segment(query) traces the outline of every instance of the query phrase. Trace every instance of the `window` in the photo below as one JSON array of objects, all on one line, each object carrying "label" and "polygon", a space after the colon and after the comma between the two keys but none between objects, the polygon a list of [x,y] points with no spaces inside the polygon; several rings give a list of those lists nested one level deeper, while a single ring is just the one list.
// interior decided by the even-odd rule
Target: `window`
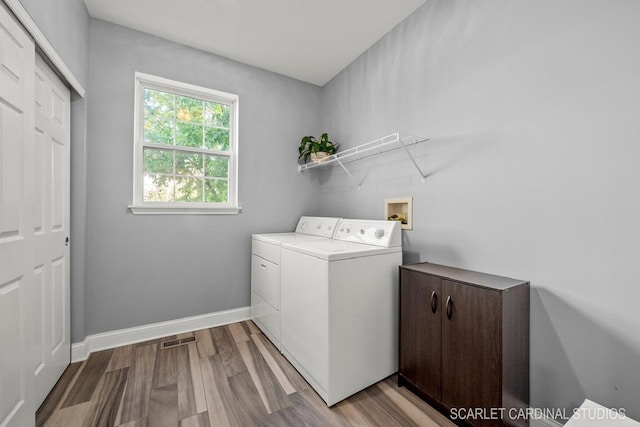
[{"label": "window", "polygon": [[130,208],[133,213],[158,213],[162,214],[189,213],[235,214],[241,210],[237,205],[237,150],[238,96],[214,90],[136,72],[135,104],[134,201]]}]

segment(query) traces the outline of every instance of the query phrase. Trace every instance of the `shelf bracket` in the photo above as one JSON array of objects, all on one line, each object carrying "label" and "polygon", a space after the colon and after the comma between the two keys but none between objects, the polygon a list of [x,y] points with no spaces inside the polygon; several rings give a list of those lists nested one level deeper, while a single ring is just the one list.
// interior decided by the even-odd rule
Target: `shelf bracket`
[{"label": "shelf bracket", "polygon": [[346,172],[349,177],[353,180],[353,176],[352,175],[342,162],[340,159],[336,159],[336,161],[342,169]]},{"label": "shelf bracket", "polygon": [[[353,184],[355,184],[355,180],[353,176],[340,159],[339,158],[335,160],[338,164],[345,172],[349,177],[351,180]],[[358,190],[362,189],[361,188],[361,183],[358,183]]]},{"label": "shelf bracket", "polygon": [[[420,175],[422,180],[422,183],[425,183],[428,176],[428,174],[425,174],[420,167],[416,161],[414,157],[408,149],[403,140],[399,136],[398,141],[404,150]],[[429,140],[428,139],[427,137],[426,139],[414,141],[414,145],[415,144]]]}]

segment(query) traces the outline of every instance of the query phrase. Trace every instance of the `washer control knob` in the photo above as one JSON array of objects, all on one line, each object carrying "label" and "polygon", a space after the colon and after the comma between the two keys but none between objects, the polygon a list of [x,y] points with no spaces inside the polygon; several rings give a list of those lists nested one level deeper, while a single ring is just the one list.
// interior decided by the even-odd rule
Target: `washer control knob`
[{"label": "washer control knob", "polygon": [[317,229],[321,229],[321,225],[317,225]]},{"label": "washer control knob", "polygon": [[363,235],[365,234],[365,230],[361,228],[360,230],[360,234]]},{"label": "washer control knob", "polygon": [[301,230],[302,229],[305,229],[306,227],[306,222],[302,222],[300,225]]},{"label": "washer control knob", "polygon": [[350,233],[351,231],[352,230],[348,227],[345,229],[346,233]]},{"label": "washer control knob", "polygon": [[384,235],[384,230],[382,229],[376,229],[374,233],[374,236],[378,239],[382,238]]},{"label": "washer control knob", "polygon": [[328,230],[332,230],[332,226],[330,224],[328,227]]}]

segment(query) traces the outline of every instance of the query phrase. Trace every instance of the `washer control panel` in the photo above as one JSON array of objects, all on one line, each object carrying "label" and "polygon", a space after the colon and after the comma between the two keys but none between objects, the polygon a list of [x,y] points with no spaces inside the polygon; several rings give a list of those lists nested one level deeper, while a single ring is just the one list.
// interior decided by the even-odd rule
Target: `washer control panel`
[{"label": "washer control panel", "polygon": [[396,221],[381,221],[369,220],[341,219],[338,224],[336,233],[334,239],[348,241],[385,247],[392,247],[401,246],[401,230],[400,223]]},{"label": "washer control panel", "polygon": [[302,216],[299,221],[295,231],[299,233],[330,238],[334,236],[339,220],[339,218],[325,217],[314,217]]}]

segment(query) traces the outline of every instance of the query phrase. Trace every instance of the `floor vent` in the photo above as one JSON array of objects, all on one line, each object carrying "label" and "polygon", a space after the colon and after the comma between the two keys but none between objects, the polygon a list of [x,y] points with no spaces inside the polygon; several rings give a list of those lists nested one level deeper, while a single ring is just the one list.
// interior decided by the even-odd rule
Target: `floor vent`
[{"label": "floor vent", "polygon": [[195,336],[190,336],[192,337],[187,337],[179,339],[172,339],[165,341],[164,340],[161,344],[161,349],[164,349],[176,347],[182,345],[184,345],[195,342],[197,341]]}]

